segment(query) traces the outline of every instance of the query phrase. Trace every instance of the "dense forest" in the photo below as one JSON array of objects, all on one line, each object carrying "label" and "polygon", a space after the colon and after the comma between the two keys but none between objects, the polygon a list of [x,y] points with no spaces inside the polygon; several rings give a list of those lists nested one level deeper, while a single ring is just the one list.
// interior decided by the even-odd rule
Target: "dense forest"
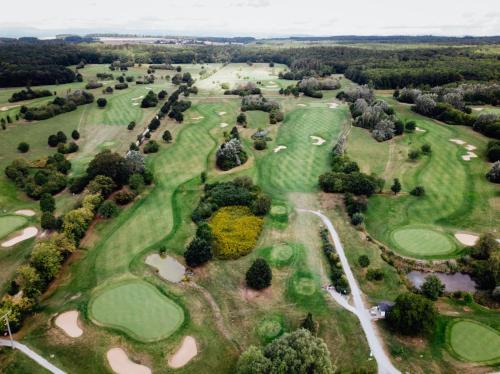
[{"label": "dense forest", "polygon": [[323,76],[335,73],[343,73],[348,78],[360,84],[370,84],[379,89],[427,85],[432,86],[467,80],[484,81],[500,79],[499,56],[492,54],[479,54],[471,47],[445,47],[387,50],[379,50],[341,46],[334,46],[299,48],[275,48],[267,46],[239,46],[235,45],[213,46],[205,46],[193,45],[180,48],[170,48],[166,46],[144,45],[124,45],[116,46],[87,43],[74,44],[61,41],[40,41],[36,43],[19,41],[3,42],[0,46],[0,87],[50,84],[70,82],[76,80],[76,74],[67,67],[81,63],[104,63],[109,64],[117,60],[123,63],[147,63],[158,64],[232,62],[272,62],[286,64],[291,70],[281,76],[286,79],[299,79],[312,76]]}]

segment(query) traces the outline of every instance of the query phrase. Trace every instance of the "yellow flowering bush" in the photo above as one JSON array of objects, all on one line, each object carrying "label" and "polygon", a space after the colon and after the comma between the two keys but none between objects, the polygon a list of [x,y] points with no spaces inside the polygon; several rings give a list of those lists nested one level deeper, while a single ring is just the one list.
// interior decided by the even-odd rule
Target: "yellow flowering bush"
[{"label": "yellow flowering bush", "polygon": [[224,258],[237,258],[250,252],[255,246],[261,231],[263,223],[263,218],[254,215],[248,207],[244,206],[228,206],[220,209],[215,213],[210,221],[210,226],[214,236],[214,254],[219,257]]}]

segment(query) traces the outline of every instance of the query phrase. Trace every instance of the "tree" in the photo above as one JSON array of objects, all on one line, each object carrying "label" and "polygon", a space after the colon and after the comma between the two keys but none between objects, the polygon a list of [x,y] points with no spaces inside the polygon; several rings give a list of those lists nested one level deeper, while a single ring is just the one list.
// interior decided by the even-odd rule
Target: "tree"
[{"label": "tree", "polygon": [[415,131],[416,127],[416,122],[414,121],[407,121],[405,125],[405,128],[407,132],[411,132]]},{"label": "tree", "polygon": [[361,267],[368,267],[370,263],[368,256],[364,255],[360,255],[358,259],[358,262]]},{"label": "tree", "polygon": [[61,254],[55,246],[51,244],[51,242],[47,240],[47,241],[38,242],[35,246],[32,252],[31,257],[31,265],[38,271],[43,282],[46,284],[52,280],[59,271],[61,266],[62,258]]},{"label": "tree", "polygon": [[382,269],[372,268],[367,270],[366,276],[367,280],[372,281],[379,281],[383,279],[384,277],[384,273]]},{"label": "tree", "polygon": [[314,321],[311,313],[308,313],[306,317],[304,319],[301,324],[301,328],[308,330],[312,335],[316,335],[317,333],[317,325]]},{"label": "tree", "polygon": [[47,230],[54,230],[58,229],[59,223],[57,219],[54,215],[53,212],[47,211],[42,213],[41,220],[41,225],[42,229]]},{"label": "tree", "polygon": [[272,275],[272,271],[267,262],[264,259],[260,258],[256,259],[248,270],[246,274],[246,280],[247,286],[254,289],[259,290],[269,287],[271,285]]},{"label": "tree", "polygon": [[213,256],[212,251],[212,247],[209,241],[196,237],[190,242],[184,254],[186,264],[190,267],[196,267],[202,265],[212,259]]},{"label": "tree", "polygon": [[172,140],[172,136],[169,130],[167,130],[163,133],[162,138],[165,142],[170,143]]},{"label": "tree", "polygon": [[129,182],[128,182],[131,189],[137,192],[140,192],[144,187],[144,179],[142,175],[138,173],[133,173],[129,178]]},{"label": "tree", "polygon": [[331,363],[330,354],[328,348],[322,339],[314,336],[307,330],[302,328],[290,333],[286,334],[270,343],[262,350],[252,346],[239,357],[236,372],[238,374],[253,374],[296,373],[334,374],[334,371]]},{"label": "tree", "polygon": [[54,197],[50,194],[46,193],[41,196],[39,203],[40,207],[40,208],[42,212],[54,212],[56,207]]},{"label": "tree", "polygon": [[432,151],[431,146],[430,144],[425,144],[421,146],[421,150],[423,154],[427,155],[431,154]]},{"label": "tree", "polygon": [[401,190],[402,187],[400,182],[398,178],[395,178],[391,187],[391,191],[395,194],[398,194]]},{"label": "tree", "polygon": [[48,145],[51,147],[56,147],[58,144],[59,143],[58,138],[56,135],[53,134],[48,137]]},{"label": "tree", "polygon": [[156,94],[151,90],[150,90],[142,100],[141,103],[141,107],[143,108],[147,108],[156,106],[158,103],[158,98]]},{"label": "tree", "polygon": [[94,158],[89,164],[87,168],[87,173],[90,179],[94,178],[98,175],[102,175],[110,177],[119,186],[126,184],[130,174],[130,170],[125,159],[117,153],[113,153],[109,150],[104,150],[96,155]]},{"label": "tree", "polygon": [[78,140],[80,137],[80,132],[79,134],[78,129],[77,131],[76,129],[72,131],[71,136],[74,140]]},{"label": "tree", "polygon": [[422,186],[417,186],[411,190],[410,193],[411,195],[419,197],[425,195],[425,188]]},{"label": "tree", "polygon": [[493,165],[489,172],[486,175],[487,179],[491,182],[496,183],[500,183],[500,161],[496,161]]},{"label": "tree", "polygon": [[143,173],[145,169],[145,157],[142,153],[137,150],[130,150],[127,154],[125,158],[127,163],[127,165],[131,173]]},{"label": "tree", "polygon": [[251,207],[252,211],[255,215],[263,216],[269,213],[269,212],[271,208],[271,201],[270,197],[262,193],[258,195],[257,196],[253,202]]},{"label": "tree", "polygon": [[364,215],[362,213],[358,212],[357,212],[353,214],[351,218],[351,223],[356,226],[357,226],[363,223],[364,219]]},{"label": "tree", "polygon": [[28,143],[24,142],[22,142],[18,144],[17,150],[22,153],[24,153],[28,152],[30,147]]},{"label": "tree", "polygon": [[158,152],[159,148],[159,144],[154,140],[150,140],[149,142],[144,145],[144,153],[154,153]]},{"label": "tree", "polygon": [[265,139],[256,139],[254,142],[254,148],[257,150],[263,150],[267,148],[267,143]]},{"label": "tree", "polygon": [[67,138],[65,134],[63,133],[65,132],[59,131],[58,131],[56,135],[57,137],[58,143],[65,143],[67,142]]},{"label": "tree", "polygon": [[438,314],[436,309],[431,301],[424,297],[410,292],[400,294],[396,299],[395,304],[389,311],[387,315],[386,320],[390,327],[399,332],[405,335],[415,335],[432,332],[435,326]]},{"label": "tree", "polygon": [[408,152],[408,158],[413,161],[417,160],[420,156],[420,151],[418,150],[413,149]]},{"label": "tree", "polygon": [[102,175],[97,175],[87,186],[88,190],[93,194],[99,193],[105,198],[109,196],[117,187],[114,181],[110,177]]},{"label": "tree", "polygon": [[119,209],[114,201],[110,200],[107,200],[99,207],[98,212],[99,215],[104,218],[111,218],[117,215],[119,211]]},{"label": "tree", "polygon": [[247,122],[246,114],[242,112],[237,116],[237,120],[236,118],[238,124],[241,125],[245,125]]},{"label": "tree", "polygon": [[43,286],[40,276],[37,270],[30,265],[26,264],[20,266],[17,271],[16,281],[22,291],[24,295],[30,298],[34,298],[38,297],[41,293]]},{"label": "tree", "polygon": [[437,276],[433,275],[428,275],[425,280],[421,287],[421,291],[423,295],[429,299],[434,301],[438,299],[438,297],[442,296],[444,292],[445,287]]},{"label": "tree", "polygon": [[136,124],[135,121],[131,121],[127,126],[128,131],[129,130],[133,130],[134,129]]},{"label": "tree", "polygon": [[499,251],[500,245],[496,240],[495,236],[490,233],[486,233],[481,235],[478,241],[472,250],[472,256],[477,259],[484,260],[488,260],[494,252]]},{"label": "tree", "polygon": [[104,108],[107,104],[107,100],[104,98],[98,98],[96,102],[99,107],[100,108]]}]

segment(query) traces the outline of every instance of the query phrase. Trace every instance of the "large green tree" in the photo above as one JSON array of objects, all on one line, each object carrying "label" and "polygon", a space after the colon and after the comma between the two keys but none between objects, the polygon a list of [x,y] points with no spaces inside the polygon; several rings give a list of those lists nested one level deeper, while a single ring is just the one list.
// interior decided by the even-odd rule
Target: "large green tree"
[{"label": "large green tree", "polygon": [[254,261],[254,262],[248,270],[246,274],[246,280],[247,286],[254,289],[259,290],[266,288],[271,285],[272,276],[272,272],[270,267],[264,259],[260,258]]},{"label": "large green tree", "polygon": [[432,332],[435,326],[438,314],[436,309],[432,302],[423,296],[409,292],[401,294],[397,298],[395,304],[388,312],[386,320],[390,327],[399,332],[405,335],[415,335]]}]

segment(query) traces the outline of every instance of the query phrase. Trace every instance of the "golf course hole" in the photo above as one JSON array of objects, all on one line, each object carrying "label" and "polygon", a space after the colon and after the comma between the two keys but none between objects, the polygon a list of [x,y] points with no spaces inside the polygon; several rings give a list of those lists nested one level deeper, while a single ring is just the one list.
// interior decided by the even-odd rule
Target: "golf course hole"
[{"label": "golf course hole", "polygon": [[313,295],[316,291],[317,288],[315,280],[311,278],[304,277],[300,277],[296,279],[294,279],[294,287],[296,292],[301,295],[308,296]]},{"label": "golf course hole", "polygon": [[403,253],[418,257],[424,257],[444,255],[451,253],[456,249],[452,241],[445,234],[426,228],[414,228],[406,227],[393,231],[392,238],[396,245]]},{"label": "golf course hole", "polygon": [[451,323],[447,334],[451,348],[455,354],[464,360],[474,362],[488,363],[492,364],[500,361],[500,333],[492,328],[488,326],[472,320],[459,320]]},{"label": "golf course hole", "polygon": [[292,258],[294,253],[294,250],[290,245],[286,244],[279,244],[272,247],[270,259],[272,264],[279,265],[281,265],[288,264]]},{"label": "golf course hole", "polygon": [[182,324],[184,320],[184,311],[180,306],[163,294],[155,287],[147,282],[136,280],[131,280],[114,284],[103,289],[96,293],[90,301],[89,310],[91,319],[100,325],[117,329],[140,341],[146,342],[157,341],[166,338],[175,332]]},{"label": "golf course hole", "polygon": [[268,316],[263,319],[259,324],[257,328],[257,334],[264,342],[268,342],[278,337],[283,334],[284,330],[283,323],[283,318],[278,315],[271,315],[273,316]]},{"label": "golf course hole", "polygon": [[174,258],[170,256],[162,257],[155,253],[147,256],[145,263],[157,269],[159,276],[171,282],[176,283],[181,282],[184,276],[185,272],[185,267],[181,264]]}]

